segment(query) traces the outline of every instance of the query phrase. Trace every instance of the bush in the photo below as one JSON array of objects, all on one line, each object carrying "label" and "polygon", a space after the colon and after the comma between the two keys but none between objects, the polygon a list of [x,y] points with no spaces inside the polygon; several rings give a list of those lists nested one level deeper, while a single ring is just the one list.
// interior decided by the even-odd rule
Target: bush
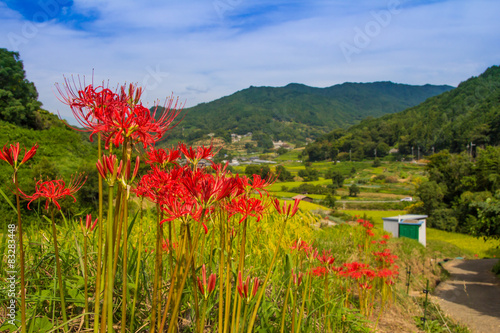
[{"label": "bush", "polygon": [[437,229],[454,232],[457,228],[458,222],[457,218],[455,217],[454,210],[450,209],[436,209],[428,219],[429,227],[437,228]]}]

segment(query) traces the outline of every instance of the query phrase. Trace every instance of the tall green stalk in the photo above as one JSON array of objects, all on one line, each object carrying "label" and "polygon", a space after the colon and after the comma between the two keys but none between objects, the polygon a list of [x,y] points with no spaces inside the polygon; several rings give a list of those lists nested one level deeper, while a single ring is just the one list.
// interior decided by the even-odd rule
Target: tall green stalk
[{"label": "tall green stalk", "polygon": [[59,255],[57,238],[57,234],[54,217],[54,213],[55,207],[52,207],[51,210],[52,232],[53,232],[54,246],[56,265],[56,272],[58,277],[59,289],[61,304],[61,309],[63,317],[64,324],[64,332],[68,331],[67,321],[66,308],[64,290],[62,278],[60,262]]},{"label": "tall green stalk", "polygon": [[85,327],[88,331],[89,327],[89,320],[88,315],[89,311],[88,300],[88,275],[87,254],[88,254],[87,247],[87,235],[84,235],[84,258],[83,256],[84,264],[84,285],[85,305],[85,318],[84,316],[85,323]]},{"label": "tall green stalk", "polygon": [[19,183],[18,185],[17,169],[14,172],[14,181],[16,189],[17,219],[18,217],[18,232],[20,259],[21,281],[21,317],[22,333],[26,333],[27,329],[26,324],[26,302],[25,297],[26,299],[25,282],[25,264],[24,259],[23,236],[21,215],[20,208]]},{"label": "tall green stalk", "polygon": [[139,283],[139,275],[140,271],[142,254],[143,240],[143,231],[142,227],[143,217],[143,198],[141,198],[139,228],[140,226],[139,239],[138,254],[136,272],[135,278],[135,282],[134,287],[135,285],[131,314],[131,331],[134,331],[135,321],[135,312],[137,299],[137,295]]},{"label": "tall green stalk", "polygon": [[289,218],[285,218],[283,224],[278,241],[276,245],[276,249],[270,265],[261,289],[251,317],[247,332],[250,333],[252,332],[255,321],[256,320],[257,312],[266,289],[267,284],[270,278],[273,267],[276,261],[277,255],[279,251],[281,243],[285,230],[286,224]]},{"label": "tall green stalk", "polygon": [[108,203],[107,233],[107,241],[108,245],[107,254],[107,296],[106,300],[107,306],[107,332],[113,332],[113,291],[114,287],[113,264],[113,199],[113,192],[114,186],[109,184]]},{"label": "tall green stalk", "polygon": [[[95,287],[94,326],[94,333],[98,333],[99,331],[100,302],[101,287],[102,261],[102,252],[103,242],[102,238],[103,234],[103,225],[102,221],[103,215],[103,180],[100,174],[98,173],[99,202],[98,229],[98,241],[97,264],[96,283]],[[101,135],[99,132],[98,137],[98,159],[102,159],[101,139]]]}]

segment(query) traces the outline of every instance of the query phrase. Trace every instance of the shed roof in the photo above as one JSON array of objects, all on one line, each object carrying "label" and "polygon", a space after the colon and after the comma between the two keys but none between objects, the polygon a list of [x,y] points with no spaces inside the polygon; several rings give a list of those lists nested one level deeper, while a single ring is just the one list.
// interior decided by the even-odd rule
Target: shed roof
[{"label": "shed roof", "polygon": [[402,215],[390,217],[385,217],[381,218],[385,221],[394,222],[402,222],[405,220],[422,220],[427,218],[429,216],[425,215],[421,215],[409,214],[405,214],[407,215]]},{"label": "shed roof", "polygon": [[301,200],[306,198],[313,199],[305,195],[297,195],[291,198],[293,199],[297,199]]}]

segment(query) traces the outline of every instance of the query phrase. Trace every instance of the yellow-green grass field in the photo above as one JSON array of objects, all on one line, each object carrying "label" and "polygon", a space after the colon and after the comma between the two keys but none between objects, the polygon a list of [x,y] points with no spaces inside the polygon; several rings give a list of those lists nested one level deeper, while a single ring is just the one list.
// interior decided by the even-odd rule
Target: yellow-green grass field
[{"label": "yellow-green grass field", "polygon": [[[495,257],[500,258],[500,241],[491,240],[485,241],[481,238],[477,238],[473,236],[469,235],[444,231],[432,228],[427,228],[427,233],[426,237],[428,245],[430,245],[434,242],[438,244],[443,242],[451,244],[463,250],[464,254],[474,257],[483,258],[488,258]],[[378,211],[348,210],[344,210],[345,213],[353,216],[358,215],[362,217],[366,214],[366,217],[373,221],[376,228],[383,228],[383,224],[382,217],[388,217],[406,214],[406,211]]]}]

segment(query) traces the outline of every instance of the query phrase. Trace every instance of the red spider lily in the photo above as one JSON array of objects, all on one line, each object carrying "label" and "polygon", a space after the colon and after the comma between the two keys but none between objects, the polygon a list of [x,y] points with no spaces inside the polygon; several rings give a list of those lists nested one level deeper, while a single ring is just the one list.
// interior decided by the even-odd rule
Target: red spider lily
[{"label": "red spider lily", "polygon": [[201,146],[199,146],[194,149],[191,147],[188,148],[184,143],[180,143],[179,145],[179,149],[183,154],[188,161],[193,164],[197,164],[200,160],[205,159],[209,160],[211,163],[210,159],[218,152],[213,152],[213,147],[212,143],[209,147]]},{"label": "red spider lily", "polygon": [[92,232],[95,228],[97,224],[98,220],[98,218],[97,217],[93,223],[91,214],[87,214],[86,217],[86,222],[84,227],[83,223],[83,219],[81,217],[80,220],[80,224],[83,232],[85,236],[88,236],[90,232]]},{"label": "red spider lily", "polygon": [[[193,201],[189,202],[183,201],[173,196],[169,196],[161,207],[162,211],[164,211],[168,217],[160,222],[160,224],[171,221],[186,216],[191,216],[194,220],[199,221],[203,210],[197,203]],[[205,234],[208,233],[208,229],[204,222],[203,226],[205,230]]]},{"label": "red spider lily", "polygon": [[125,180],[131,182],[134,180],[137,174],[140,164],[140,158],[138,155],[136,158],[134,169],[132,175],[131,174],[131,162],[129,159],[127,162],[125,170]]},{"label": "red spider lily", "polygon": [[20,152],[20,147],[18,142],[9,146],[11,147],[4,146],[0,151],[0,159],[3,160],[12,166],[15,170],[34,156],[39,146],[36,143],[28,152],[24,147],[25,151],[24,156],[19,165],[17,165]]},{"label": "red spider lily", "polygon": [[367,229],[366,232],[367,236],[372,237],[375,235],[373,231],[371,229]]},{"label": "red spider lily", "polygon": [[307,253],[312,249],[312,246],[310,245],[306,242],[302,240],[295,240],[291,247],[292,250],[303,251]]},{"label": "red spider lily", "polygon": [[238,282],[237,289],[239,294],[241,298],[245,299],[248,302],[255,296],[258,290],[258,288],[260,284],[259,279],[256,277],[254,278],[253,283],[251,290],[251,293],[249,293],[250,285],[250,280],[251,280],[250,276],[247,277],[245,283],[243,283],[241,270],[238,274]]},{"label": "red spider lily", "polygon": [[297,212],[300,201],[300,199],[295,199],[295,201],[293,207],[293,209],[291,204],[287,205],[286,201],[283,203],[283,207],[280,207],[280,203],[278,199],[276,198],[273,202],[273,204],[276,209],[279,213],[280,214],[285,215],[287,219],[294,216]]},{"label": "red spider lily", "polygon": [[[168,253],[170,248],[170,241],[167,239],[162,241],[162,249]],[[176,242],[173,242],[171,245],[172,249],[176,249],[178,245]]]},{"label": "red spider lily", "polygon": [[180,150],[166,149],[168,150],[151,148],[147,153],[148,158],[145,162],[149,165],[154,164],[158,164],[161,168],[165,168],[167,165],[171,164],[178,165],[176,161],[180,158]]},{"label": "red spider lily", "polygon": [[293,282],[295,285],[300,286],[301,283],[303,278],[303,274],[304,273],[300,272],[297,274],[293,272],[293,270],[292,269],[292,274]]},{"label": "red spider lily", "polygon": [[393,264],[395,259],[399,258],[398,257],[397,255],[392,255],[389,249],[387,249],[387,248],[380,252],[374,252],[372,253],[376,258],[377,261],[389,264]]},{"label": "red spider lily", "polygon": [[383,235],[382,234],[382,238],[386,240],[390,239],[391,236],[387,234]]},{"label": "red spider lily", "polygon": [[267,190],[265,190],[265,187],[272,185],[275,181],[277,177],[271,174],[269,174],[267,178],[263,179],[262,179],[260,175],[255,174],[251,177],[253,177],[253,179],[251,183],[250,189],[257,191],[259,194],[261,198],[262,196],[261,190],[268,194]]},{"label": "red spider lily", "polygon": [[87,177],[84,178],[82,173],[79,177],[72,177],[70,182],[67,188],[65,182],[61,179],[46,181],[41,180],[36,183],[35,188],[35,192],[33,195],[29,196],[24,193],[20,191],[23,196],[26,200],[30,200],[27,206],[30,210],[30,204],[39,198],[45,198],[46,200],[45,209],[48,210],[49,203],[53,202],[60,211],[61,208],[57,200],[64,199],[67,195],[73,198],[76,203],[76,199],[73,194],[77,192],[83,185],[87,179]]},{"label": "red spider lily", "polygon": [[106,180],[110,184],[114,182],[121,174],[123,164],[123,160],[118,164],[116,155],[108,155],[110,156],[102,155],[102,163],[100,159],[96,164],[98,171],[102,178]]},{"label": "red spider lily", "polygon": [[386,268],[382,268],[377,271],[377,277],[382,278],[389,278],[393,276],[395,276],[399,274],[399,272],[391,270]]},{"label": "red spider lily", "polygon": [[123,143],[126,138],[143,143],[144,148],[151,146],[163,136],[165,132],[177,125],[174,121],[181,111],[182,107],[177,108],[178,98],[172,109],[174,99],[171,95],[158,115],[156,111],[160,108],[156,107],[153,112],[143,106],[140,102],[143,89],[132,84],[128,86],[120,86],[119,93],[115,93],[108,89],[101,86],[95,88],[92,84],[82,89],[78,89],[76,83],[65,80],[66,85],[62,88],[57,86],[62,102],[70,106],[77,121],[84,127],[84,131],[89,131],[91,141],[94,134],[101,133],[106,137],[105,145],[108,149],[110,141],[116,146]]},{"label": "red spider lily", "polygon": [[259,222],[265,210],[265,208],[262,204],[261,200],[254,198],[250,198],[243,196],[237,199],[233,199],[227,206],[227,209],[229,213],[229,217],[230,217],[236,214],[241,214],[242,217],[239,222],[240,224],[244,220],[250,216],[256,217],[258,222]]},{"label": "red spider lily", "polygon": [[368,283],[370,282],[367,282],[363,283],[359,283],[359,287],[364,290],[368,290],[372,289],[372,285],[370,284]]},{"label": "red spider lily", "polygon": [[202,295],[204,296],[205,300],[207,299],[214,290],[216,286],[216,274],[214,273],[211,274],[208,279],[208,283],[207,285],[206,272],[206,268],[204,263],[201,270],[202,272],[202,279],[201,281],[199,277],[197,277],[198,283],[198,287]]},{"label": "red spider lily", "polygon": [[359,219],[356,221],[364,227],[368,229],[374,228],[373,227],[373,223],[372,225],[369,221],[361,219]]},{"label": "red spider lily", "polygon": [[183,177],[181,181],[187,191],[199,204],[205,208],[215,203],[231,196],[237,186],[237,182],[234,178],[226,177],[223,175],[218,175],[206,174],[204,170],[198,169],[194,171],[187,171],[186,177]]},{"label": "red spider lily", "polygon": [[331,251],[329,250],[327,251],[323,250],[322,255],[317,255],[316,257],[319,261],[325,265],[331,265],[334,263],[335,259],[332,255],[331,257]]},{"label": "red spider lily", "polygon": [[310,273],[313,275],[318,276],[320,277],[328,274],[328,270],[323,266],[319,266],[317,267],[312,269]]}]

